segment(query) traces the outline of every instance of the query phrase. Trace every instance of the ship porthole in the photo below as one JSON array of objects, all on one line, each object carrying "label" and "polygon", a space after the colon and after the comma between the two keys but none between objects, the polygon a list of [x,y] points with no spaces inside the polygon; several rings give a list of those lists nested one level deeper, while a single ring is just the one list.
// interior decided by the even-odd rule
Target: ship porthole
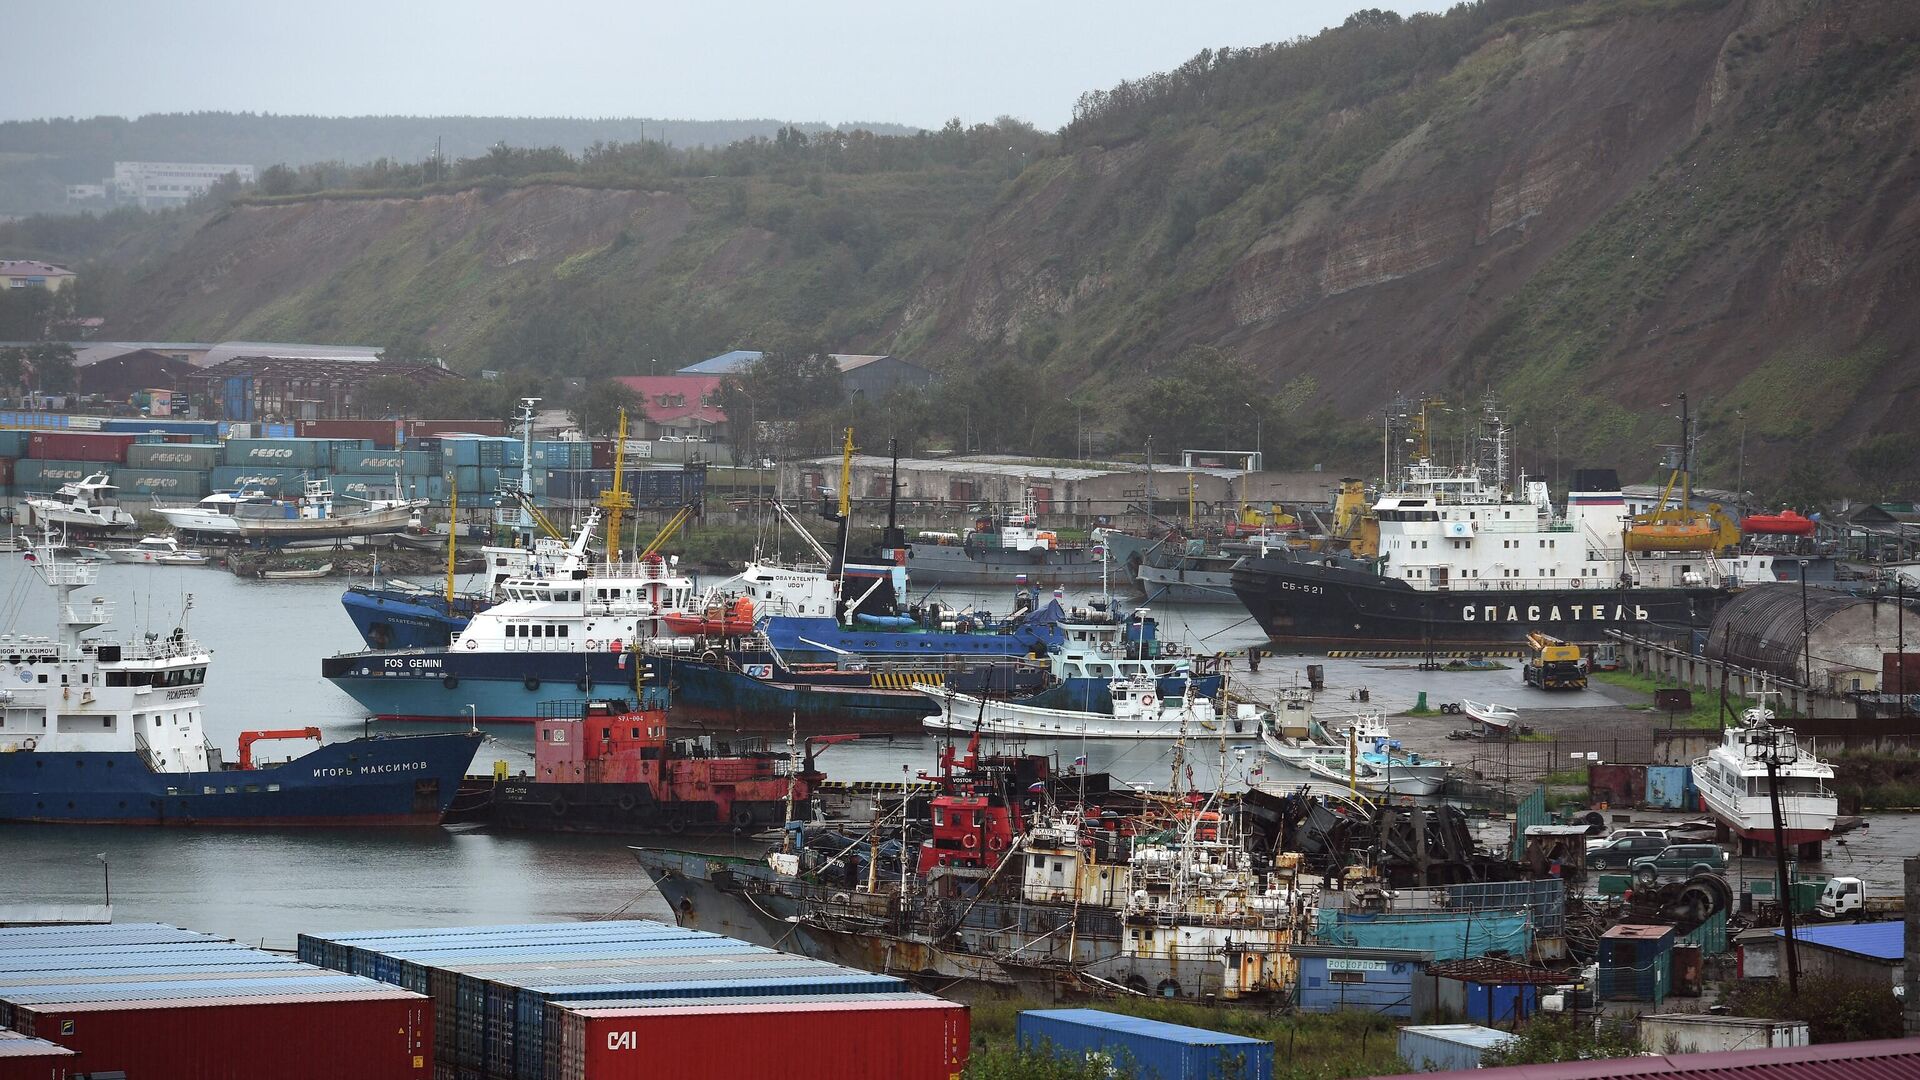
[{"label": "ship porthole", "polygon": [[459,679],[453,675],[448,675],[443,678],[443,686],[449,689],[456,688],[459,684]]},{"label": "ship porthole", "polygon": [[637,804],[635,797],[631,794],[621,794],[616,801],[617,808],[624,813],[631,813]]},{"label": "ship porthole", "polygon": [[540,680],[535,676],[529,675],[523,680],[523,684],[526,690],[531,691],[537,691],[541,684]]}]

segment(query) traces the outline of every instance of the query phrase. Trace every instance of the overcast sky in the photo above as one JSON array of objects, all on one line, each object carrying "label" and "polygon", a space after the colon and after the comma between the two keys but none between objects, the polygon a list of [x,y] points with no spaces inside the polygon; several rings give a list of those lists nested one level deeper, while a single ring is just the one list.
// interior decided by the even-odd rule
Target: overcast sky
[{"label": "overcast sky", "polygon": [[1443,10],[1452,0],[1265,0],[1261,2],[982,0],[947,2],[832,0],[660,2],[559,0],[327,0],[312,4],[239,0],[5,0],[0,3],[0,62],[8,73],[0,119],[212,110],[343,115],[641,116],[677,119],[774,118],[801,121],[886,121],[933,127],[956,115],[969,123],[1009,113],[1050,129],[1063,125],[1079,92],[1177,65],[1204,47],[1243,46],[1314,34],[1359,7],[1380,6],[1404,12]]}]

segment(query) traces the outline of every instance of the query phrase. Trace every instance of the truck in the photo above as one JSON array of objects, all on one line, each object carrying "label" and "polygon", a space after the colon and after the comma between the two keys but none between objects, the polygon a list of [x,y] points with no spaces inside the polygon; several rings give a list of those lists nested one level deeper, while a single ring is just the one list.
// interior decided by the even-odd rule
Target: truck
[{"label": "truck", "polygon": [[1525,684],[1543,689],[1581,689],[1587,686],[1587,666],[1582,656],[1580,647],[1552,636],[1535,631],[1527,635],[1528,646],[1522,669]]},{"label": "truck", "polygon": [[1904,915],[1904,899],[1899,896],[1868,896],[1861,879],[1849,876],[1836,876],[1828,880],[1817,902],[1815,913],[1823,919],[1853,918],[1857,921],[1870,921]]}]

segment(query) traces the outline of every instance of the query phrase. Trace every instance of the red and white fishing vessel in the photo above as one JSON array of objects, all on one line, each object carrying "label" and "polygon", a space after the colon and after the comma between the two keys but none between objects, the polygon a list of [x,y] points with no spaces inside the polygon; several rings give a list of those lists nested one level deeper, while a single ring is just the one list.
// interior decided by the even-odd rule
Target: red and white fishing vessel
[{"label": "red and white fishing vessel", "polygon": [[1724,732],[1723,743],[1692,764],[1692,774],[1706,810],[1740,839],[1770,846],[1775,840],[1768,757],[1777,760],[1776,778],[1787,845],[1817,844],[1832,835],[1838,814],[1838,799],[1828,785],[1834,775],[1832,766],[1800,748],[1792,729],[1774,725],[1774,712],[1763,703],[1743,712],[1741,724]]}]

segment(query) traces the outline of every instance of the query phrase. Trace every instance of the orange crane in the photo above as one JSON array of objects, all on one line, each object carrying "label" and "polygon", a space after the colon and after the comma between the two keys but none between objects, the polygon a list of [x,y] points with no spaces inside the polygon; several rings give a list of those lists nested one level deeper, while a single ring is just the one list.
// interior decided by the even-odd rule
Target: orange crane
[{"label": "orange crane", "polygon": [[238,738],[239,769],[246,770],[254,768],[252,754],[253,743],[260,741],[285,740],[309,738],[317,741],[322,739],[321,728],[309,726],[301,729],[286,729],[255,731],[243,731]]}]

